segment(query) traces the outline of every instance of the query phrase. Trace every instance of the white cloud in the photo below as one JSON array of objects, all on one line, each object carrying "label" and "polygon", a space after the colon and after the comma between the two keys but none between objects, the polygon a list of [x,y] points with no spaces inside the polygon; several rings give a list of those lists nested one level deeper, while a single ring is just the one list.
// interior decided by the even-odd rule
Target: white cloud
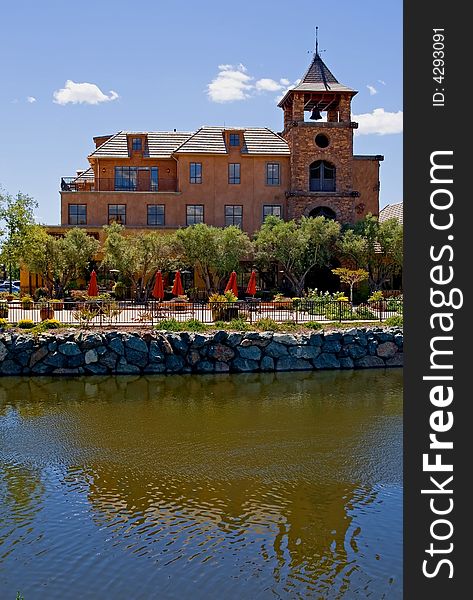
[{"label": "white cloud", "polygon": [[368,88],[370,95],[374,95],[377,94],[377,90],[374,86],[370,85],[365,86]]},{"label": "white cloud", "polygon": [[26,100],[27,100],[28,103],[32,103],[31,104],[36,102],[37,101],[35,97],[31,96],[28,96]]},{"label": "white cloud", "polygon": [[216,76],[207,86],[207,93],[210,100],[218,103],[222,103],[245,100],[253,96],[257,93],[262,93],[266,92],[273,93],[279,92],[290,83],[288,79],[282,78],[278,81],[271,78],[261,78],[255,81],[256,78],[247,73],[247,68],[241,63],[237,65],[227,64],[220,64],[218,67],[219,72]]},{"label": "white cloud", "polygon": [[358,115],[353,115],[353,120],[359,123],[359,129],[355,130],[358,135],[365,135],[374,134],[381,135],[402,133],[403,129],[403,111],[393,112],[387,112],[382,108],[376,108],[370,113],[366,113]]},{"label": "white cloud", "polygon": [[253,78],[246,74],[246,67],[241,64],[235,66],[226,64],[224,65],[219,65],[219,72],[213,81],[207,87],[207,92],[211,101],[221,103],[243,100],[250,96],[250,92],[254,86],[250,83]]},{"label": "white cloud", "polygon": [[[262,78],[257,81],[255,86],[258,91],[262,91],[275,92],[280,91],[285,86],[272,79],[268,78]],[[283,80],[286,81],[288,80]]]},{"label": "white cloud", "polygon": [[76,83],[71,80],[67,80],[64,88],[58,90],[53,93],[54,103],[65,105],[69,103],[76,104],[81,103],[95,105],[104,102],[116,100],[119,96],[115,91],[110,91],[108,95],[104,94],[96,84],[84,82],[85,83]]},{"label": "white cloud", "polygon": [[377,80],[378,82],[379,83],[384,86],[386,85],[386,82],[383,80],[379,79]]},{"label": "white cloud", "polygon": [[286,79],[281,79],[281,84],[283,81],[288,82],[284,85],[286,86],[282,91],[276,98],[276,102],[279,103],[289,90],[293,89],[296,86],[300,83],[301,79],[299,79],[295,80],[292,84]]}]

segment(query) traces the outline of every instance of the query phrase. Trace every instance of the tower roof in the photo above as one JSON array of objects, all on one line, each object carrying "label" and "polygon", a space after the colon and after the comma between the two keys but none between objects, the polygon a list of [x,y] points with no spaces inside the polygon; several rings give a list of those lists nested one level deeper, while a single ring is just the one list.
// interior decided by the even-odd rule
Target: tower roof
[{"label": "tower roof", "polygon": [[312,62],[299,83],[288,91],[278,105],[283,106],[287,98],[293,91],[314,92],[345,92],[354,95],[358,92],[340,83],[326,65],[316,50],[313,56]]},{"label": "tower roof", "polygon": [[326,89],[331,89],[330,84],[339,84],[338,81],[325,64],[319,54],[315,53],[311,63],[300,83],[303,84],[323,84]]}]

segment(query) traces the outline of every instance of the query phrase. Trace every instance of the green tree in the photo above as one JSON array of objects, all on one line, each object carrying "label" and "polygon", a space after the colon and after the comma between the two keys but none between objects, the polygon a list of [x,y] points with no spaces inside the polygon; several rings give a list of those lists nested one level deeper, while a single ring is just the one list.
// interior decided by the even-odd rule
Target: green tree
[{"label": "green tree", "polygon": [[141,301],[146,301],[152,289],[156,272],[160,269],[164,271],[174,269],[180,265],[180,258],[177,252],[175,235],[156,231],[136,234],[126,233],[125,228],[121,225],[115,223],[104,227],[107,236],[103,248],[104,254],[102,265],[118,270],[122,276],[131,280],[136,291],[137,298]]},{"label": "green tree", "polygon": [[353,302],[353,289],[356,284],[368,279],[368,273],[366,270],[362,269],[353,270],[345,268],[336,268],[331,271],[339,277],[341,282],[350,286],[350,302]]},{"label": "green tree", "polygon": [[312,268],[329,265],[340,230],[339,223],[323,217],[303,217],[299,222],[293,221],[284,221],[277,217],[270,216],[266,219],[255,237],[256,259],[261,266],[266,267],[275,262],[280,264],[285,275],[292,285],[296,295],[301,296],[304,290],[306,277]]},{"label": "green tree", "polygon": [[360,221],[352,228],[345,231],[337,242],[337,251],[341,259],[348,261],[351,267],[355,269],[366,269],[368,273],[368,279],[371,290],[381,290],[393,276],[401,271],[403,262],[403,227],[397,219],[390,219],[380,223],[377,218],[368,214],[364,219]]},{"label": "green tree", "polygon": [[1,235],[1,259],[6,265],[8,270],[10,283],[10,293],[12,289],[13,270],[19,268],[19,263],[26,236],[30,227],[34,225],[34,216],[33,211],[37,206],[37,202],[31,197],[20,192],[15,196],[5,193],[0,189],[0,223],[2,224]]},{"label": "green tree", "polygon": [[233,270],[237,270],[242,259],[252,256],[252,245],[247,234],[237,227],[231,226],[224,228],[218,228],[201,223],[176,231],[177,248],[184,262],[195,269],[205,284],[208,293],[218,290],[223,279]]},{"label": "green tree", "polygon": [[21,255],[21,259],[30,272],[36,273],[42,276],[51,295],[57,298],[63,298],[65,289],[71,280],[76,279],[86,274],[90,267],[90,263],[99,248],[99,242],[87,234],[83,229],[76,228],[70,229],[62,238],[49,235],[44,227],[36,225],[30,228],[26,236]]}]

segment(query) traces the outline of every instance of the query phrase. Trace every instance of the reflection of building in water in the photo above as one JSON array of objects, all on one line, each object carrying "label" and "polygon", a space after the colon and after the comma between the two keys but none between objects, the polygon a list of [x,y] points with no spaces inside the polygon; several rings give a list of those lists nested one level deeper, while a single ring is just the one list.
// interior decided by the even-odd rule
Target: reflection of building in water
[{"label": "reflection of building in water", "polygon": [[127,379],[107,378],[87,388],[87,392],[102,396],[109,407],[105,411],[85,401],[76,413],[71,442],[87,449],[100,441],[101,451],[84,466],[77,465],[77,476],[88,484],[88,497],[95,519],[100,526],[109,526],[117,543],[124,539],[130,548],[148,547],[150,552],[167,543],[202,556],[221,547],[230,547],[246,556],[250,550],[265,561],[273,561],[283,577],[283,572],[310,574],[310,579],[340,572],[348,562],[347,552],[355,546],[350,527],[353,504],[373,501],[370,490],[361,490],[355,475],[359,468],[359,452],[368,455],[377,438],[367,434],[373,416],[379,414],[383,399],[382,385],[362,400],[353,398],[353,385],[363,386],[363,373],[317,377],[301,375],[299,379],[271,374],[267,376],[253,375],[220,380],[204,377],[151,378]]}]

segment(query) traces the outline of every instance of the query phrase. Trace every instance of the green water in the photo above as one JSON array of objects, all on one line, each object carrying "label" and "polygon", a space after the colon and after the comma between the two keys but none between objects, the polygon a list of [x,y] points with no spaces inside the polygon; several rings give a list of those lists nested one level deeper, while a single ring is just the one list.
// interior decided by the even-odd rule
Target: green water
[{"label": "green water", "polygon": [[401,598],[402,556],[402,370],[263,374],[210,376],[43,378],[0,378],[0,599],[14,599],[19,589],[26,599],[175,599],[374,598]]}]

